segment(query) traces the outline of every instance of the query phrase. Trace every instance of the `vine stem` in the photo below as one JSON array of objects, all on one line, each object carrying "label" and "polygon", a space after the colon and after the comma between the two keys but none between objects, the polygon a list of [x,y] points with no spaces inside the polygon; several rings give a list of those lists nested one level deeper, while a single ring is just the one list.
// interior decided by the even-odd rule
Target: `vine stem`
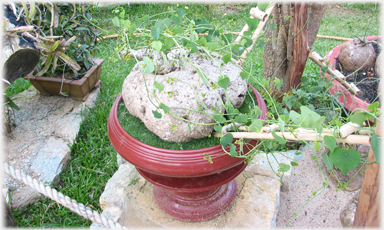
[{"label": "vine stem", "polygon": [[6,174],[32,188],[38,192],[62,205],[67,208],[81,216],[93,222],[103,226],[107,228],[122,229],[127,229],[126,227],[122,226],[118,223],[101,215],[96,211],[64,195],[56,190],[51,188],[52,187],[47,186],[43,183],[19,170],[14,168],[6,163],[3,163],[3,167]]}]

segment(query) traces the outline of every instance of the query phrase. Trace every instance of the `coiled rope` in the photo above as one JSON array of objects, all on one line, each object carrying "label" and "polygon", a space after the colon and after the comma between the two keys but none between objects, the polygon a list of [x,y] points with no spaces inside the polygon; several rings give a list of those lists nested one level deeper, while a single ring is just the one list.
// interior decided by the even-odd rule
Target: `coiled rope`
[{"label": "coiled rope", "polygon": [[74,212],[83,217],[107,228],[126,229],[127,228],[101,215],[96,211],[80,203],[78,203],[74,200],[66,196],[54,189],[49,186],[44,185],[43,183],[19,170],[20,169],[14,169],[11,165],[10,167],[7,163],[3,163],[5,173],[9,175],[15,179],[34,189],[45,196],[50,198],[58,203]]}]

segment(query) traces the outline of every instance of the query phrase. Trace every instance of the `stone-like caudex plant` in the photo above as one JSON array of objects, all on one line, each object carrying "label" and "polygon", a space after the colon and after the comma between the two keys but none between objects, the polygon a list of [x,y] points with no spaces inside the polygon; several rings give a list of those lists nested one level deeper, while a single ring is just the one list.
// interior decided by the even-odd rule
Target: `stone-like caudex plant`
[{"label": "stone-like caudex plant", "polygon": [[[329,154],[323,154],[323,159],[329,170],[336,166],[345,174],[356,167],[363,160],[357,151],[346,147],[340,148],[338,143],[366,143],[370,137],[376,154],[378,154],[379,139],[372,130],[374,126],[364,127],[364,124],[373,124],[368,120],[377,120],[380,112],[376,103],[371,105],[367,111],[356,110],[347,120],[359,126],[350,133],[361,131],[363,134],[356,137],[352,136],[347,138],[341,136],[340,128],[343,124],[333,126],[325,123],[326,118],[303,105],[298,112],[293,110],[286,114],[277,113],[265,120],[257,118],[262,113],[255,101],[248,112],[240,113],[239,108],[248,94],[246,81],[252,81],[270,97],[264,84],[238,63],[244,50],[253,44],[252,32],[247,31],[237,39],[238,34],[233,32],[225,32],[221,26],[213,26],[206,20],[191,20],[183,9],[172,10],[162,13],[170,16],[159,20],[157,15],[129,18],[122,7],[118,7],[112,12],[117,15],[112,19],[113,24],[119,28],[119,45],[115,50],[120,58],[126,60],[135,58],[137,63],[124,82],[122,95],[129,113],[140,118],[150,130],[166,141],[183,142],[211,135],[214,130],[214,135],[219,138],[225,154],[250,159],[263,147],[263,151],[273,151],[277,145],[286,145],[288,141],[314,141],[315,148],[319,149],[321,143],[329,150]],[[259,139],[258,144],[246,155],[242,150],[250,138]],[[279,176],[297,164],[293,159],[290,165],[280,164]],[[248,26],[254,30],[257,26],[259,19],[246,19]],[[264,134],[265,128],[271,128]],[[269,107],[277,107],[274,103]]]}]

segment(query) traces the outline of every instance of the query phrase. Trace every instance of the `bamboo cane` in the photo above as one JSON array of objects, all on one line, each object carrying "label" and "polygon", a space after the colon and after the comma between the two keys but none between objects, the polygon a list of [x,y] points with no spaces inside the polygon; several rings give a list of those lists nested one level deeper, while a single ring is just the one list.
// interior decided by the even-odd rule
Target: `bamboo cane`
[{"label": "bamboo cane", "polygon": [[324,38],[333,39],[340,40],[349,41],[354,39],[351,38],[337,37],[333,36],[319,35],[315,36],[318,38]]},{"label": "bamboo cane", "polygon": [[[351,94],[356,95],[356,92],[359,91],[356,87],[351,86],[348,82],[344,81],[346,80],[346,77],[337,70],[333,70],[330,68],[328,68],[326,72],[333,76],[334,76],[336,80],[342,84]],[[325,67],[327,65],[321,61],[324,60],[320,55],[315,52],[310,52],[308,56],[311,60],[321,67]]]},{"label": "bamboo cane", "polygon": [[358,130],[361,126],[358,124],[350,122],[347,122],[349,123],[343,125],[343,126],[340,127],[340,137],[343,138],[344,138],[349,135],[353,133]]},{"label": "bamboo cane", "polygon": [[250,46],[243,52],[239,61],[239,65],[240,65],[245,61],[246,55],[247,53],[251,51],[256,42],[258,36],[259,36],[263,29],[265,25],[268,20],[269,16],[271,13],[275,5],[271,5],[265,12],[266,16],[264,21],[260,21],[257,27],[252,36],[252,38],[253,42],[251,46]]},{"label": "bamboo cane", "polygon": [[[319,135],[315,133],[302,133],[280,132],[275,132],[276,135],[281,137],[287,140],[302,141],[321,141],[325,135],[330,137],[331,133],[323,133]],[[266,133],[244,132],[229,132],[232,134],[233,138],[238,139],[242,138],[247,139],[275,139],[271,133]],[[362,135],[350,135],[345,138],[335,138],[338,143],[361,144],[370,144],[370,137]],[[223,135],[214,131],[214,137],[220,137]]]}]

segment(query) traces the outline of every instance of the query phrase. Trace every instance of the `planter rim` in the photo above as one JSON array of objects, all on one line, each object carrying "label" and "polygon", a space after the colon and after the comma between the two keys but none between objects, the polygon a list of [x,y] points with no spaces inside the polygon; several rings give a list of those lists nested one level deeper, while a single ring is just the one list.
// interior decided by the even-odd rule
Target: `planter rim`
[{"label": "planter rim", "polygon": [[[117,152],[125,159],[137,167],[146,171],[159,175],[177,177],[190,177],[210,175],[229,169],[242,163],[246,159],[238,157],[232,157],[227,154],[223,154],[221,145],[217,145],[201,149],[187,150],[172,150],[151,146],[135,139],[124,130],[118,119],[118,106],[122,100],[122,95],[120,94],[115,101],[109,114],[107,127],[110,140]],[[257,99],[257,103],[262,111],[262,115],[258,115],[259,119],[266,119],[267,108],[263,99],[257,90],[251,86]],[[203,158],[204,153],[212,157],[213,165]],[[250,144],[255,145],[258,141],[252,140]]]},{"label": "planter rim", "polygon": [[[350,93],[341,83],[336,80],[332,80],[333,86],[328,89],[331,95],[340,94],[337,98],[337,99],[347,110],[351,112],[355,110],[356,109],[362,109],[366,110],[367,108],[370,104],[355,96]],[[330,68],[334,70],[336,69],[336,58],[338,58],[340,51],[341,46],[350,41],[346,41],[338,45],[328,52],[329,53],[325,56],[324,60],[329,63],[328,68]],[[367,40],[381,39],[381,35],[373,35],[375,36],[371,36],[363,37]],[[328,73],[324,73],[326,78],[331,79],[331,77]]]}]

